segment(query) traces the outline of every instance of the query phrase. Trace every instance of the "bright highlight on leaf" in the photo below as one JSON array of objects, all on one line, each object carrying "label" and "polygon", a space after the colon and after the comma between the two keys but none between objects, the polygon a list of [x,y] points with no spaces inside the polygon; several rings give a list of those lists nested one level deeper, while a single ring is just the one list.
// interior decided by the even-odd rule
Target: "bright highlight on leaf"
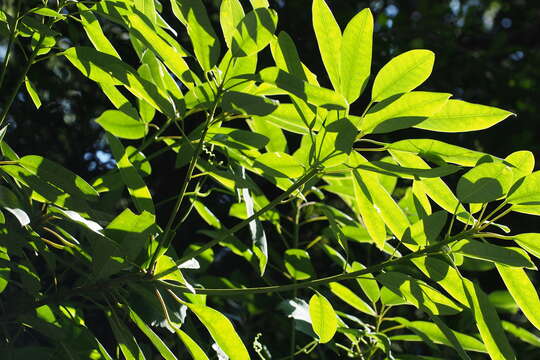
[{"label": "bright highlight on leaf", "polygon": [[311,322],[314,332],[318,335],[320,343],[326,343],[332,340],[337,329],[337,316],[331,304],[324,296],[319,293],[315,293],[311,298],[309,302],[309,309]]}]

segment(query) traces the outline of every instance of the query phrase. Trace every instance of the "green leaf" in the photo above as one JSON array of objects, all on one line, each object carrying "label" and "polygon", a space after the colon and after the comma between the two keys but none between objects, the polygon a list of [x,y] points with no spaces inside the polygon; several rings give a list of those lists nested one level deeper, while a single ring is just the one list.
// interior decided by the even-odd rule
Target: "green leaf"
[{"label": "green leaf", "polygon": [[77,4],[79,11],[81,22],[86,33],[89,39],[93,45],[97,50],[102,52],[116,57],[120,59],[120,57],[114,47],[107,38],[104,34],[98,20],[93,13],[83,3],[79,2]]},{"label": "green leaf", "polygon": [[159,352],[163,359],[168,360],[176,360],[177,358],[164,342],[131,308],[129,308],[129,315],[131,319],[143,333],[144,333]]},{"label": "green leaf", "polygon": [[538,311],[540,308],[540,300],[537,292],[527,274],[523,269],[496,264],[497,269],[510,293],[523,313],[531,323],[538,329],[540,329],[540,315]]},{"label": "green leaf", "polygon": [[536,347],[540,347],[540,337],[530,332],[523,328],[519,327],[512,323],[507,321],[501,321],[503,329],[513,335],[519,339]]},{"label": "green leaf", "polygon": [[252,119],[250,120],[246,120],[247,123],[252,132],[260,134],[264,134],[269,140],[265,147],[268,152],[277,152],[282,153],[287,151],[287,140],[281,128],[275,126],[270,123],[262,121],[256,121]]},{"label": "green leaf", "polygon": [[376,316],[377,314],[366,302],[359,297],[352,291],[348,288],[341,284],[336,282],[333,282],[329,284],[330,291],[339,298],[357,310],[364,313],[372,316]]},{"label": "green leaf", "polygon": [[372,107],[364,117],[359,126],[362,131],[367,134],[372,133],[386,133],[411,127],[419,123],[440,110],[448,100],[451,94],[443,93],[425,92],[417,91],[398,95],[388,98]]},{"label": "green leaf", "polygon": [[367,84],[371,70],[372,47],[373,37],[373,17],[369,7],[360,12],[349,22],[344,31],[341,45],[340,72],[340,91],[351,105],[356,100],[357,100]]},{"label": "green leaf", "polygon": [[170,0],[173,5],[173,11],[176,8],[175,14],[186,27],[188,34],[193,45],[196,58],[204,71],[208,71],[217,64],[220,54],[220,44],[218,37],[213,28],[204,5],[201,0]]},{"label": "green leaf", "polygon": [[441,141],[430,139],[408,139],[404,140],[398,141],[388,145],[389,149],[412,153],[420,156],[426,160],[433,162],[437,164],[452,163],[458,164],[463,166],[472,167],[476,165],[481,158],[490,158],[495,160],[498,159],[488,154],[445,143]]},{"label": "green leaf", "polygon": [[[391,319],[401,324],[414,331],[415,333],[419,333],[428,338],[435,343],[453,347],[452,343],[447,338],[437,325],[433,323],[425,321],[410,321],[401,317]],[[483,343],[474,337],[454,330],[451,330],[456,339],[464,350],[479,352],[486,352],[486,349]]]},{"label": "green leaf", "polygon": [[257,75],[248,75],[238,76],[238,78],[243,78],[259,82],[268,83],[274,85],[299,98],[311,104],[323,107],[329,109],[348,109],[348,104],[345,98],[337,93],[331,90],[313,85],[275,67],[271,67],[261,70]]},{"label": "green leaf", "polygon": [[254,120],[258,122],[266,122],[287,131],[294,133],[303,135],[307,135],[310,133],[310,129],[302,119],[302,118],[294,104],[287,104],[281,103],[274,111],[270,113],[265,116],[258,117],[254,115]]},{"label": "green leaf", "polygon": [[342,35],[341,30],[328,6],[324,0],[313,0],[312,7],[312,20],[314,29],[322,59],[326,70],[334,89],[340,89],[340,67],[342,40]]},{"label": "green leaf", "polygon": [[0,246],[0,294],[4,291],[9,284],[10,276],[10,271],[11,267],[10,262],[10,258],[8,253],[6,247],[2,246]]},{"label": "green leaf", "polygon": [[427,312],[432,315],[446,315],[455,314],[461,311],[461,307],[452,300],[424,282],[402,273],[396,272],[386,272],[375,277],[379,282],[398,295],[402,296],[411,304],[422,310]]},{"label": "green leaf", "polygon": [[147,126],[145,123],[133,118],[122,111],[114,110],[107,110],[100,115],[95,121],[104,128],[103,129],[120,138],[129,139],[139,139],[144,137],[148,130]]},{"label": "green leaf", "polygon": [[313,329],[319,338],[319,343],[326,343],[332,340],[337,329],[337,316],[331,304],[324,296],[317,292],[311,297],[309,304],[309,312]]},{"label": "green leaf", "polygon": [[441,109],[440,111],[414,127],[432,131],[445,132],[462,132],[482,130],[491,127],[501,121],[514,114],[504,110],[493,107],[471,103],[459,100],[449,100]]},{"label": "green leaf", "polygon": [[128,17],[130,25],[130,34],[140,41],[149,49],[150,49],[163,60],[165,64],[177,78],[181,80],[184,85],[189,88],[193,87],[195,80],[188,66],[182,58],[189,55],[182,49],[179,49],[170,45],[160,37],[149,21],[144,15],[137,11],[129,14]]},{"label": "green leaf", "polygon": [[277,152],[269,152],[263,154],[256,159],[254,166],[261,169],[263,173],[273,177],[291,178],[292,179],[301,177],[305,171],[304,167],[293,157],[287,153]]},{"label": "green leaf", "polygon": [[279,103],[275,100],[270,99],[263,96],[255,96],[247,93],[232,91],[227,91],[222,98],[222,106],[223,110],[228,112],[259,116],[265,116],[273,112],[278,107]]},{"label": "green leaf", "polygon": [[519,306],[516,303],[512,296],[508,291],[504,290],[498,290],[491,292],[488,296],[489,300],[496,308],[500,312],[507,312],[512,314],[516,314],[519,310]]},{"label": "green leaf", "polygon": [[199,319],[208,330],[210,334],[216,343],[231,360],[246,360],[250,359],[248,351],[231,323],[225,316],[218,311],[204,305],[185,303],[185,304],[190,310],[194,312]]},{"label": "green leaf", "polygon": [[308,252],[304,250],[300,249],[286,249],[284,256],[284,263],[288,273],[296,280],[306,280],[315,277],[315,271],[312,265],[310,257]]},{"label": "green leaf", "polygon": [[191,284],[186,280],[181,271],[180,268],[182,264],[178,265],[170,256],[166,255],[161,255],[158,259],[155,266],[154,275],[156,279],[167,280],[173,281],[188,288],[192,293],[195,293],[195,290]]},{"label": "green leaf", "polygon": [[[6,210],[16,217],[22,227],[30,224],[30,219],[26,212],[24,211],[19,199],[15,193],[14,193],[8,188],[4,186],[0,185],[0,207]],[[0,248],[0,252],[2,251]]]},{"label": "green leaf", "polygon": [[[368,273],[356,278],[356,279],[361,288],[366,295],[371,301],[374,304],[379,300],[380,296],[380,291],[377,283],[373,274]],[[367,267],[356,261],[354,261],[351,266],[348,270],[352,272],[362,270],[363,270]]]},{"label": "green leaf", "polygon": [[457,185],[457,189],[456,193],[458,198],[465,203],[485,203],[494,201],[507,193],[512,184],[513,176],[511,169],[503,163],[499,162],[487,162],[479,165],[470,170],[461,177]]},{"label": "green leaf", "polygon": [[521,204],[532,203],[536,203],[540,202],[540,171],[536,171],[526,177],[513,186],[509,193],[507,200],[509,203],[518,205]]},{"label": "green leaf", "polygon": [[175,331],[180,340],[182,341],[188,350],[194,360],[209,360],[208,356],[204,352],[198,344],[186,333],[179,328],[175,328]]},{"label": "green leaf", "polygon": [[32,100],[38,110],[41,106],[41,101],[38,94],[37,90],[27,77],[25,77],[25,85],[26,89]]},{"label": "green leaf", "polygon": [[380,101],[398,94],[406,93],[414,89],[424,82],[430,76],[433,66],[435,57],[434,53],[428,50],[418,49],[406,52],[397,56],[392,59],[380,70],[375,79],[372,91],[372,101]]},{"label": "green leaf", "polygon": [[241,22],[245,15],[241,4],[239,0],[222,0],[220,7],[220,23],[225,41],[228,47],[231,48],[232,40],[233,36],[238,25]]},{"label": "green leaf", "polygon": [[64,167],[57,163],[37,155],[28,155],[20,159],[20,164],[26,169],[37,176],[44,181],[49,182],[57,186],[62,190],[74,196],[93,201],[98,200],[99,196],[98,192],[82,178]]},{"label": "green leaf", "polygon": [[129,160],[129,155],[119,140],[108,132],[106,135],[112,152],[117,164],[121,177],[129,192],[137,209],[141,212],[146,211],[151,214],[155,214],[155,209],[150,191],[149,190],[141,176]]},{"label": "green leaf", "polygon": [[112,85],[123,85],[137,97],[147,102],[155,108],[170,117],[174,117],[174,112],[172,106],[163,96],[155,85],[141,78],[134,69],[114,56],[96,50],[88,47],[73,47],[63,52],[63,53],[70,62],[84,75],[96,82]]},{"label": "green leaf", "polygon": [[386,238],[386,231],[385,224],[380,213],[376,208],[369,188],[362,177],[359,172],[355,170],[353,173],[353,185],[355,201],[354,201],[356,213],[361,216],[367,231],[375,244],[380,248],[383,248]]},{"label": "green leaf", "polygon": [[145,360],[145,356],[137,343],[134,337],[130,332],[128,328],[119,320],[117,315],[113,311],[111,315],[109,312],[108,317],[109,323],[113,331],[114,336],[126,360]]},{"label": "green leaf", "polygon": [[277,27],[278,17],[276,11],[262,7],[253,10],[246,15],[238,24],[232,37],[231,50],[233,57],[243,57],[252,55],[258,53],[268,45],[272,40]]},{"label": "green leaf", "polygon": [[519,267],[536,268],[523,250],[513,247],[504,247],[487,243],[480,242],[475,240],[464,239],[456,242],[451,245],[452,250],[465,256],[477,259],[490,261],[514,267]]},{"label": "green leaf", "polygon": [[494,308],[489,301],[488,297],[480,288],[477,283],[465,282],[465,293],[469,302],[478,328],[484,344],[491,358],[495,360],[515,360],[516,358],[502,327],[501,322]]},{"label": "green leaf", "polygon": [[437,212],[422,218],[418,221],[410,226],[405,232],[402,241],[406,246],[415,251],[436,242],[439,235],[446,224],[447,218],[447,212],[443,211],[437,211]]},{"label": "green leaf", "polygon": [[519,245],[533,255],[538,258],[540,258],[540,233],[525,233],[513,236],[513,240]]},{"label": "green leaf", "polygon": [[513,180],[512,184],[516,183],[520,179],[526,176],[531,174],[534,170],[535,164],[534,154],[529,151],[516,151],[506,157],[504,160],[505,163],[510,165],[510,169],[513,174]]},{"label": "green leaf", "polygon": [[66,17],[65,16],[50,8],[42,7],[44,8],[39,8],[33,11],[32,12],[36,14],[48,17],[56,18],[60,19],[64,19]]}]

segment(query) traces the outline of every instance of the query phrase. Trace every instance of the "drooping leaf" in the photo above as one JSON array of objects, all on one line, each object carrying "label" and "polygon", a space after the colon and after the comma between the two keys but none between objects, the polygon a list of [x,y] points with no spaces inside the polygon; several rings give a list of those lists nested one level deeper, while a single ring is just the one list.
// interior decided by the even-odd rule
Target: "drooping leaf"
[{"label": "drooping leaf", "polygon": [[206,306],[198,304],[192,304],[186,303],[185,305],[192,311],[193,311],[207,329],[214,340],[218,345],[231,360],[245,360],[250,359],[248,351],[228,318],[216,310]]},{"label": "drooping leaf", "polygon": [[237,25],[231,41],[231,52],[234,57],[243,57],[252,55],[257,53],[266,47],[271,41],[276,30],[278,18],[276,12],[272,9],[261,7],[253,10],[247,14]]},{"label": "drooping leaf", "polygon": [[316,275],[308,252],[304,250],[300,249],[288,249],[285,251],[284,258],[285,267],[288,273],[296,280],[304,280],[312,278]]},{"label": "drooping leaf", "polygon": [[538,329],[540,329],[540,315],[538,311],[540,307],[540,300],[537,292],[524,269],[496,264],[497,269],[503,280],[506,287],[528,320]]},{"label": "drooping leaf", "polygon": [[182,23],[186,26],[188,34],[193,45],[196,58],[204,71],[209,71],[213,66],[217,64],[220,54],[220,44],[219,39],[213,28],[205,7],[201,0],[171,0],[173,11]]},{"label": "drooping leaf", "polygon": [[324,0],[313,0],[312,7],[312,18],[313,26],[317,40],[318,45],[323,62],[334,89],[340,89],[340,66],[341,58],[342,36],[341,30],[334,17],[330,9]]},{"label": "drooping leaf", "polygon": [[368,188],[363,179],[356,170],[353,177],[353,185],[356,211],[361,216],[367,231],[375,244],[380,248],[382,248],[386,240],[386,231],[385,224],[380,213],[374,205],[374,201]]},{"label": "drooping leaf", "polygon": [[345,28],[341,44],[340,71],[340,91],[351,105],[356,100],[357,100],[367,84],[371,70],[371,65],[373,34],[373,17],[369,7],[357,13]]},{"label": "drooping leaf", "polygon": [[540,347],[540,337],[525,329],[517,326],[511,322],[502,320],[501,322],[503,327],[505,331],[513,335],[519,339],[536,347]]},{"label": "drooping leaf", "polygon": [[95,121],[103,127],[103,129],[120,138],[129,139],[139,139],[145,136],[147,132],[147,126],[145,123],[131,117],[122,111],[114,110],[107,110],[100,115]]},{"label": "drooping leaf", "polygon": [[461,307],[452,300],[422,281],[405,274],[397,272],[387,272],[376,276],[376,279],[389,289],[399,295],[405,298],[411,304],[433,315],[442,315],[455,314],[461,311]]},{"label": "drooping leaf", "polygon": [[522,234],[518,234],[513,237],[517,244],[519,245],[533,255],[538,258],[540,258],[540,233],[524,233]]},{"label": "drooping leaf", "polygon": [[407,128],[411,127],[423,121],[440,110],[448,100],[452,94],[416,91],[387,98],[374,106],[370,109],[361,122],[359,126],[362,131],[367,134],[372,133],[385,133]]},{"label": "drooping leaf", "polygon": [[[371,301],[374,304],[379,300],[380,296],[380,290],[376,280],[373,274],[369,273],[361,276],[356,279],[361,288],[366,295]],[[350,271],[355,271],[364,270],[365,266],[360,263],[356,261],[351,264]]]},{"label": "drooping leaf", "polygon": [[116,50],[104,34],[98,20],[92,11],[90,11],[83,3],[79,2],[77,4],[79,11],[81,22],[86,33],[89,39],[97,50],[110,55],[120,58]]},{"label": "drooping leaf", "polygon": [[64,191],[74,196],[94,201],[98,199],[99,195],[95,189],[79,176],[57,163],[37,155],[27,155],[20,159],[20,164],[26,169],[37,176],[44,181],[49,182],[57,186]]},{"label": "drooping leaf", "polygon": [[30,80],[26,76],[25,81],[25,85],[26,89],[32,100],[38,110],[41,106],[41,101],[38,92],[35,87]]},{"label": "drooping leaf", "polygon": [[177,358],[160,337],[146,324],[142,318],[138,315],[130,308],[129,311],[129,315],[131,319],[143,333],[144,333],[159,352],[162,357],[166,360],[176,360]]},{"label": "drooping leaf", "polygon": [[449,100],[437,113],[418,124],[414,127],[427,130],[443,132],[462,132],[482,130],[491,127],[501,121],[514,114],[504,110],[489,106],[475,104],[459,100]]},{"label": "drooping leaf", "polygon": [[193,360],[208,360],[208,357],[201,348],[189,335],[179,328],[175,328],[175,331],[180,340],[182,341],[188,350]]},{"label": "drooping leaf", "polygon": [[513,176],[510,168],[503,163],[499,162],[487,162],[479,165],[470,170],[461,177],[457,185],[456,195],[463,203],[485,203],[493,201],[501,197],[507,193],[512,184]]},{"label": "drooping leaf", "polygon": [[[16,217],[22,227],[30,224],[30,219],[27,213],[23,209],[23,207],[19,199],[15,193],[8,188],[4,186],[0,185],[0,207],[6,210]],[[0,248],[0,252],[2,251]]]},{"label": "drooping leaf", "polygon": [[380,101],[395,95],[409,92],[417,87],[425,81],[431,73],[433,66],[435,57],[434,53],[428,50],[419,49],[406,52],[397,56],[392,59],[380,70],[375,79],[372,91],[372,101]]},{"label": "drooping leaf", "polygon": [[63,52],[67,58],[79,71],[92,80],[101,83],[112,85],[123,85],[136,96],[147,102],[158,110],[169,116],[174,117],[174,112],[171,105],[163,96],[155,85],[141,78],[134,69],[114,56],[99,51],[88,47],[73,47]]},{"label": "drooping leaf", "polygon": [[337,329],[337,316],[331,304],[324,296],[317,292],[311,298],[309,304],[309,313],[310,311],[311,322],[314,332],[318,335],[320,343],[326,343],[332,340]]},{"label": "drooping leaf", "polygon": [[134,337],[126,326],[126,325],[121,322],[117,315],[113,312],[112,314],[109,314],[108,319],[114,335],[122,353],[127,360],[146,360],[143,352],[140,348]]},{"label": "drooping leaf", "polygon": [[363,300],[359,297],[352,291],[348,288],[341,284],[336,282],[333,282],[329,284],[330,291],[339,298],[357,310],[364,313],[372,316],[376,316],[376,312]]}]

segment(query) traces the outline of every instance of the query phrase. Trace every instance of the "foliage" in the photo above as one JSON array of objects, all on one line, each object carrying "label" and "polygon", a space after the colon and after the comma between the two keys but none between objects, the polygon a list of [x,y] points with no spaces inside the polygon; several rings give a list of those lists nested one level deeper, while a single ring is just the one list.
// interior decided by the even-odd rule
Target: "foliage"
[{"label": "foliage", "polygon": [[[449,357],[515,359],[511,343],[539,346],[539,338],[521,324],[500,319],[508,309],[519,309],[537,330],[540,299],[526,272],[537,269],[530,255],[538,258],[538,233],[513,234],[500,220],[511,212],[540,215],[540,172],[534,172],[534,156],[525,150],[500,158],[428,138],[382,142],[380,135],[411,128],[458,133],[485,129],[514,114],[504,110],[454,99],[451,94],[415,90],[430,77],[436,55],[429,50],[415,49],[396,56],[375,73],[371,65],[374,20],[368,8],[355,15],[342,31],[324,0],[313,0],[313,25],[322,61],[332,88],[324,87],[301,60],[292,36],[278,30],[278,15],[265,0],[251,0],[251,9],[234,0],[220,2],[221,35],[215,30],[201,0],[173,0],[167,5],[149,0],[106,0],[97,2],[60,1],[56,9],[36,2],[36,7],[13,14],[1,12],[1,31],[9,40],[0,85],[8,69],[9,55],[15,46],[28,46],[32,53],[0,116],[0,141],[6,132],[4,122],[22,85],[38,109],[41,105],[40,94],[27,75],[33,63],[52,57],[61,57],[99,86],[112,105],[95,120],[104,131],[116,167],[89,181],[40,154],[19,156],[9,146],[9,136],[1,144],[0,177],[0,284],[2,311],[3,352],[14,359],[36,357],[111,359],[182,358],[206,359],[212,357],[236,359],[293,357],[420,358],[430,355]],[[178,191],[167,201],[156,203],[153,199],[162,189],[151,184],[161,173],[154,160],[171,155],[185,177],[178,176]],[[137,62],[127,62],[105,35],[100,24],[112,22],[126,29]],[[63,23],[75,24],[88,38],[91,46],[55,47]],[[476,272],[487,266],[496,267],[507,291],[485,294]],[[164,17],[169,8],[186,30],[180,37]],[[350,105],[364,97],[370,97],[362,114],[352,114]],[[260,53],[270,51],[274,64],[263,68],[258,62]],[[201,218],[206,225],[193,229],[193,218]],[[268,334],[288,326],[290,331]]]}]

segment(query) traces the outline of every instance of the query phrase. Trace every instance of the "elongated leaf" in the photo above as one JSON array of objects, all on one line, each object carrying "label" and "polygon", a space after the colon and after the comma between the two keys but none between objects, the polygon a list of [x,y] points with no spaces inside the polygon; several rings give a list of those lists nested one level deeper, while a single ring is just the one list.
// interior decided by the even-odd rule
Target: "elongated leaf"
[{"label": "elongated leaf", "polygon": [[38,92],[34,86],[26,76],[25,81],[25,85],[26,89],[32,100],[32,101],[38,110],[41,106],[41,101]]},{"label": "elongated leaf", "polygon": [[387,272],[376,276],[376,279],[393,292],[405,298],[411,304],[433,315],[445,315],[458,313],[462,309],[455,302],[424,282],[402,273],[394,272]]},{"label": "elongated leaf", "polygon": [[456,193],[458,198],[465,203],[486,203],[497,199],[506,194],[512,185],[513,177],[511,169],[501,162],[495,162],[493,163],[483,163],[475,167],[463,175],[460,179],[457,185],[457,189]]},{"label": "elongated leaf", "polygon": [[247,14],[238,24],[232,37],[231,48],[232,55],[235,57],[243,57],[252,55],[257,53],[266,47],[271,41],[276,30],[278,18],[276,11],[262,7],[255,9]]},{"label": "elongated leaf", "polygon": [[78,1],[77,6],[79,11],[81,22],[86,33],[89,39],[97,50],[110,55],[120,58],[116,50],[104,34],[100,25],[95,15],[82,3]]},{"label": "elongated leaf", "polygon": [[194,360],[209,360],[208,356],[204,352],[198,344],[186,333],[178,328],[174,328],[177,335],[184,344],[188,350]]},{"label": "elongated leaf", "polygon": [[155,214],[155,209],[150,191],[149,190],[141,176],[129,160],[129,156],[124,147],[118,139],[111,134],[107,133],[106,135],[122,179],[128,190],[132,198],[134,203],[140,212],[146,211],[151,214]]},{"label": "elongated leaf", "polygon": [[222,314],[218,311],[209,307],[203,305],[186,303],[185,305],[196,314],[199,319],[207,329],[212,337],[218,345],[231,360],[245,360],[250,359],[249,353],[230,321]]},{"label": "elongated leaf", "polygon": [[320,106],[329,109],[346,109],[349,105],[344,97],[331,90],[313,85],[275,67],[271,67],[261,70],[257,75],[249,75],[239,76],[239,78],[245,78],[250,80],[272,84],[301,99],[311,104]]},{"label": "elongated leaf", "polygon": [[73,47],[63,52],[63,53],[72,64],[87,77],[96,82],[112,85],[123,85],[136,96],[147,102],[155,108],[169,116],[174,117],[174,112],[170,103],[162,95],[155,85],[143,79],[137,74],[135,70],[114,56],[96,50],[88,47]]},{"label": "elongated leaf", "polygon": [[484,243],[474,240],[463,239],[456,242],[451,245],[452,250],[469,257],[493,262],[503,264],[514,267],[522,267],[535,268],[534,265],[523,250],[518,248],[504,247],[487,243]]},{"label": "elongated leaf", "polygon": [[218,61],[220,53],[220,43],[211,23],[204,5],[201,0],[170,0],[173,5],[173,11],[178,18],[187,28],[188,34],[193,45],[196,58],[204,71],[209,71]]},{"label": "elongated leaf", "polygon": [[467,298],[471,306],[475,320],[484,344],[491,358],[495,360],[514,360],[516,357],[510,345],[502,327],[501,322],[494,308],[489,301],[487,296],[476,283],[466,282],[465,287]]},{"label": "elongated leaf", "polygon": [[124,356],[128,360],[144,360],[145,356],[137,343],[134,337],[130,332],[128,328],[119,320],[115,313],[111,313],[113,314],[108,316],[109,323],[113,331],[113,333]]},{"label": "elongated leaf", "polygon": [[372,101],[380,101],[395,95],[405,93],[414,89],[424,82],[430,76],[433,66],[435,57],[434,53],[428,50],[412,50],[399,55],[391,60],[380,70],[375,79],[372,91]]},{"label": "elongated leaf", "polygon": [[349,23],[345,29],[341,45],[340,72],[340,91],[351,105],[358,98],[366,86],[368,81],[371,69],[371,65],[373,34],[373,17],[368,7],[357,14]]},{"label": "elongated leaf", "polygon": [[182,58],[188,55],[183,49],[179,49],[170,45],[161,38],[156,32],[151,24],[148,24],[148,18],[145,18],[144,15],[138,12],[134,12],[128,16],[130,24],[130,33],[144,44],[163,60],[165,64],[171,71],[174,74],[189,88],[193,87],[195,80],[188,66]]},{"label": "elongated leaf", "polygon": [[261,96],[256,96],[245,93],[233,91],[227,91],[222,98],[222,106],[223,110],[228,112],[259,116],[265,116],[273,112],[278,106],[280,102]]},{"label": "elongated leaf", "polygon": [[354,202],[357,213],[361,216],[366,229],[373,241],[379,248],[383,247],[386,240],[386,233],[385,224],[380,214],[374,206],[374,202],[371,196],[369,189],[358,172],[354,170],[353,185],[355,201]]},{"label": "elongated leaf", "polygon": [[431,243],[435,243],[447,220],[447,213],[444,211],[439,211],[422,218],[407,229],[402,239],[403,243],[412,250],[417,250],[420,248],[427,246]]},{"label": "elongated leaf", "polygon": [[245,15],[241,4],[239,0],[222,0],[220,7],[220,23],[226,44],[230,49],[231,47],[233,34],[234,34],[239,23],[241,22]]},{"label": "elongated leaf", "polygon": [[[425,336],[435,343],[449,346],[453,346],[441,330],[437,326],[436,324],[425,321],[410,321],[406,319],[398,317],[399,318],[392,318],[392,320],[397,322],[416,332],[418,332]],[[457,340],[464,349],[469,351],[486,352],[487,351],[483,343],[474,337],[454,330],[452,332]]]},{"label": "elongated leaf", "polygon": [[540,233],[522,233],[524,234],[515,235],[514,238],[515,242],[537,258],[540,258]]},{"label": "elongated leaf", "polygon": [[[9,283],[10,273],[11,272],[10,267],[11,269],[10,262],[10,258],[8,253],[6,247],[2,246],[0,246],[0,294],[5,290]],[[6,234],[0,233],[2,236]]]},{"label": "elongated leaf", "polygon": [[519,182],[511,189],[507,199],[509,203],[518,205],[521,204],[532,203],[536,203],[540,202],[540,171],[536,171],[529,175],[524,178],[522,182]]},{"label": "elongated leaf", "polygon": [[475,166],[480,159],[486,157],[496,160],[496,158],[484,153],[445,143],[441,141],[430,139],[408,139],[395,142],[396,143],[389,144],[388,149],[397,150],[416,154],[429,161],[439,164],[448,162],[470,167]]},{"label": "elongated leaf", "polygon": [[8,188],[4,186],[0,185],[0,208],[3,208],[9,212],[16,217],[22,227],[30,224],[30,219],[26,212],[24,211],[19,199],[15,193]]},{"label": "elongated leaf", "polygon": [[540,315],[538,311],[540,308],[540,300],[537,292],[526,273],[523,269],[496,264],[497,269],[503,280],[508,290],[529,321],[538,329],[540,329]]},{"label": "elongated leaf", "polygon": [[129,139],[139,139],[145,136],[147,132],[147,127],[145,123],[131,117],[123,112],[116,110],[107,110],[98,117],[95,121],[103,127],[107,131],[120,138]]},{"label": "elongated leaf", "polygon": [[493,107],[471,103],[459,100],[450,100],[437,113],[415,126],[421,129],[443,132],[462,132],[482,130],[490,127],[507,118],[508,116],[515,115],[507,111]]},{"label": "elongated leaf", "polygon": [[337,316],[331,304],[324,296],[319,293],[315,293],[311,298],[309,304],[309,309],[312,327],[314,331],[319,337],[319,343],[326,343],[332,340],[337,329]]},{"label": "elongated leaf", "polygon": [[163,341],[132,309],[129,309],[129,315],[132,320],[143,333],[144,333],[159,352],[162,357],[166,360],[176,360],[176,357]]},{"label": "elongated leaf", "polygon": [[502,320],[502,325],[504,330],[521,340],[535,346],[536,347],[540,347],[540,337],[530,332],[523,328],[519,327],[512,323],[507,321]]},{"label": "elongated leaf", "polygon": [[57,186],[64,191],[74,196],[80,197],[89,200],[96,200],[100,197],[96,190],[83,179],[74,173],[60,165],[52,161],[37,155],[28,155],[20,159],[20,163],[23,167],[43,180],[51,183]]},{"label": "elongated leaf", "polygon": [[255,116],[255,121],[260,122],[267,122],[284,130],[294,133],[305,135],[309,134],[310,130],[308,126],[302,121],[301,116],[298,111],[294,104],[285,104],[281,103],[275,110],[269,114],[265,116],[259,117]]},{"label": "elongated leaf", "polygon": [[359,126],[364,133],[385,133],[407,128],[415,125],[426,119],[430,116],[436,113],[444,106],[451,94],[443,93],[422,92],[418,91],[404,94],[389,98],[377,104],[372,108],[368,112]]},{"label": "elongated leaf", "polygon": [[263,172],[272,177],[276,177],[297,178],[303,175],[305,171],[304,167],[294,158],[292,156],[285,153],[275,152],[270,153],[266,153],[256,159],[255,166],[261,168]]},{"label": "elongated leaf", "polygon": [[312,7],[312,21],[319,48],[323,62],[334,89],[340,89],[340,69],[342,38],[341,30],[328,6],[324,0],[313,0]]},{"label": "elongated leaf", "polygon": [[[380,291],[376,280],[373,274],[369,273],[361,276],[356,279],[363,291],[370,300],[374,304],[379,300],[380,296]],[[352,264],[350,271],[357,271],[365,269],[365,266],[360,263],[355,261]]]},{"label": "elongated leaf", "polygon": [[336,282],[334,282],[329,284],[329,287],[332,293],[345,302],[357,310],[364,313],[372,316],[376,316],[376,312],[364,301],[348,288],[341,284]]},{"label": "elongated leaf", "polygon": [[284,259],[285,267],[290,275],[296,280],[305,280],[310,278],[315,277],[315,271],[312,265],[310,257],[308,252],[304,250],[300,249],[287,249],[284,255]]}]

